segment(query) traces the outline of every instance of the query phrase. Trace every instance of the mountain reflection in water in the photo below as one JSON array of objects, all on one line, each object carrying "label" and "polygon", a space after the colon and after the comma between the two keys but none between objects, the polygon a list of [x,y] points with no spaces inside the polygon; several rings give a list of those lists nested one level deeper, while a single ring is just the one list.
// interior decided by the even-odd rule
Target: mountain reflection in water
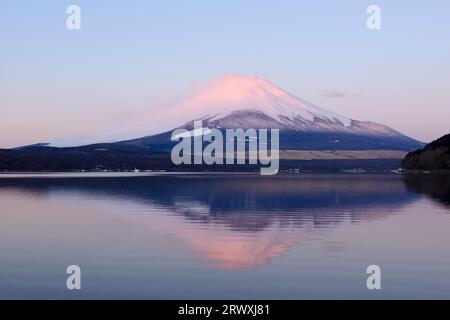
[{"label": "mountain reflection in water", "polygon": [[[0,192],[13,191],[40,198],[76,197],[81,201],[99,201],[118,200],[122,203],[128,202],[138,206],[137,214],[130,214],[125,205],[122,219],[145,228],[150,232],[168,235],[177,241],[196,258],[208,260],[211,268],[226,269],[245,269],[267,264],[275,257],[285,254],[290,248],[305,243],[342,225],[388,218],[395,210],[416,200],[419,196],[418,192],[432,193],[434,198],[442,198],[441,193],[430,191],[430,184],[419,179],[414,180],[385,175],[361,176],[333,175],[315,175],[264,177],[253,175],[179,175],[167,176],[120,178],[63,178],[0,179]],[[331,251],[340,251],[340,245],[330,242],[325,249]]]}]

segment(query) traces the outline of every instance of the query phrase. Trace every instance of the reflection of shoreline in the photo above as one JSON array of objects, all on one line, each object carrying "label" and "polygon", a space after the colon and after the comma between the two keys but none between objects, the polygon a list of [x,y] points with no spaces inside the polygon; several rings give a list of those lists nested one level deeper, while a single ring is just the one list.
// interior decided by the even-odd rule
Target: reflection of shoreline
[{"label": "reflection of shoreline", "polygon": [[138,205],[142,214],[124,215],[120,217],[154,232],[166,234],[176,239],[196,256],[211,262],[212,267],[224,269],[253,268],[270,262],[271,258],[285,254],[291,248],[321,234],[326,233],[343,223],[355,223],[386,218],[395,210],[416,200],[418,195],[408,192],[402,180],[394,176],[312,176],[297,178],[228,177],[224,176],[182,177],[121,178],[117,179],[13,179],[0,181],[0,191],[26,192],[34,197],[56,200],[62,197],[75,197],[80,200],[131,202],[133,206]]},{"label": "reflection of shoreline", "polygon": [[441,204],[445,206],[450,206],[450,174],[406,174],[403,179],[408,189],[412,191],[420,194],[424,194],[436,202]]}]

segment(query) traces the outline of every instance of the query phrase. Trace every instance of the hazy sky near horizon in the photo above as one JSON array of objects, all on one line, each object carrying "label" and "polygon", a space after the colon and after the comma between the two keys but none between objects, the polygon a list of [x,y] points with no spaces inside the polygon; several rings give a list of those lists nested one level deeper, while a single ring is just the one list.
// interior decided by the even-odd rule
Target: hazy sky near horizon
[{"label": "hazy sky near horizon", "polygon": [[[46,141],[52,139],[97,134],[149,110],[174,103],[193,86],[225,73],[237,73],[262,76],[293,94],[322,107],[355,119],[382,123],[422,141],[430,141],[450,131],[450,2],[445,0],[413,1],[316,0],[242,1],[173,1],[55,0],[0,2],[0,147],[11,147]],[[366,28],[366,9],[371,3],[381,7],[382,30],[372,31]],[[66,7],[75,3],[81,7],[81,30],[69,31],[66,27]]]}]

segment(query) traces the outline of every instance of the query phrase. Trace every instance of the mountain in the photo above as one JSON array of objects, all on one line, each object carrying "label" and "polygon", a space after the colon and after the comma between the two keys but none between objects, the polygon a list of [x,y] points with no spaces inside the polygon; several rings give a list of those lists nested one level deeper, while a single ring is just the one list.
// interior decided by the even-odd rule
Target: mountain
[{"label": "mountain", "polygon": [[[226,75],[213,80],[198,88],[191,97],[171,107],[151,111],[115,129],[97,136],[55,141],[6,150],[0,150],[0,171],[61,171],[84,170],[130,170],[134,168],[176,170],[215,170],[212,166],[176,167],[171,163],[170,152],[177,142],[171,141],[171,132],[178,127],[192,130],[194,120],[203,120],[203,127],[216,128],[220,130],[242,128],[268,129],[275,128],[280,130],[280,164],[282,168],[299,168],[315,170],[338,170],[364,167],[374,169],[398,167],[406,151],[410,151],[422,147],[422,143],[406,136],[384,125],[366,121],[358,121],[321,108],[294,96],[261,77],[237,75]],[[253,166],[219,166],[218,170],[253,170]]]},{"label": "mountain", "polygon": [[280,141],[282,149],[304,150],[401,150],[408,151],[422,147],[422,143],[406,136],[384,125],[366,121],[358,121],[321,108],[294,96],[261,77],[231,74],[219,77],[198,88],[190,98],[171,107],[149,112],[136,119],[132,120],[113,131],[94,137],[72,140],[53,141],[48,145],[56,147],[78,146],[87,144],[109,142],[131,143],[132,145],[149,146],[156,144],[158,149],[170,149],[172,145],[169,138],[171,131],[177,128],[192,128],[193,120],[203,120],[203,125],[212,128],[224,129],[229,128],[280,128]]},{"label": "mountain", "polygon": [[[372,122],[355,120],[326,110],[294,96],[278,87],[267,80],[260,77],[237,75],[226,75],[211,81],[190,98],[170,108],[165,109],[160,112],[145,115],[138,120],[129,123],[127,128],[120,133],[126,136],[145,137],[120,142],[136,146],[147,146],[161,150],[170,150],[174,144],[170,140],[171,131],[175,128],[193,129],[193,120],[202,120],[205,127],[222,129],[233,128],[275,128],[280,129],[280,148],[284,150],[398,150],[409,151],[422,147],[422,143],[406,136],[384,125]],[[159,128],[159,134],[145,136],[144,132],[154,131],[155,126]],[[148,123],[159,123],[149,130]],[[169,129],[163,131],[164,126]]]},{"label": "mountain", "polygon": [[450,134],[448,134],[428,144],[423,148],[407,154],[405,158],[402,162],[402,166],[406,169],[415,170],[450,170]]}]

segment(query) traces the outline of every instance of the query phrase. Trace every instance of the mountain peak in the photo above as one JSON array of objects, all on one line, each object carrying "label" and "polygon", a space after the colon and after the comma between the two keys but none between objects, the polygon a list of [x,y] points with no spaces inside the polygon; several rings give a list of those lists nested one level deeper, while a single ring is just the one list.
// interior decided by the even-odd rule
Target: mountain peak
[{"label": "mountain peak", "polygon": [[226,102],[231,104],[227,106],[227,110],[221,110],[224,111],[231,111],[233,107],[244,108],[250,103],[256,101],[261,104],[258,108],[264,107],[268,99],[284,99],[284,100],[293,98],[290,94],[275,85],[268,80],[258,76],[250,76],[239,74],[225,74],[209,81],[193,98],[196,103],[203,99],[217,104],[219,102],[221,103]]},{"label": "mountain peak", "polygon": [[236,111],[253,111],[263,113],[277,121],[283,123],[297,119],[307,122],[313,122],[318,119],[348,127],[351,125],[351,119],[345,117],[321,108],[292,95],[274,84],[268,80],[258,76],[250,76],[238,74],[227,74],[209,81],[207,84],[199,89],[193,97],[174,107],[178,114],[187,112],[190,116],[196,115],[198,119],[207,117],[216,119],[225,117]]},{"label": "mountain peak", "polygon": [[269,92],[275,94],[282,94],[284,90],[282,90],[269,81],[261,77],[257,76],[251,76],[239,74],[225,74],[209,81],[206,87],[209,91],[217,94],[221,94],[226,97],[230,97],[241,98],[248,94],[253,93],[260,91],[264,91]]}]

